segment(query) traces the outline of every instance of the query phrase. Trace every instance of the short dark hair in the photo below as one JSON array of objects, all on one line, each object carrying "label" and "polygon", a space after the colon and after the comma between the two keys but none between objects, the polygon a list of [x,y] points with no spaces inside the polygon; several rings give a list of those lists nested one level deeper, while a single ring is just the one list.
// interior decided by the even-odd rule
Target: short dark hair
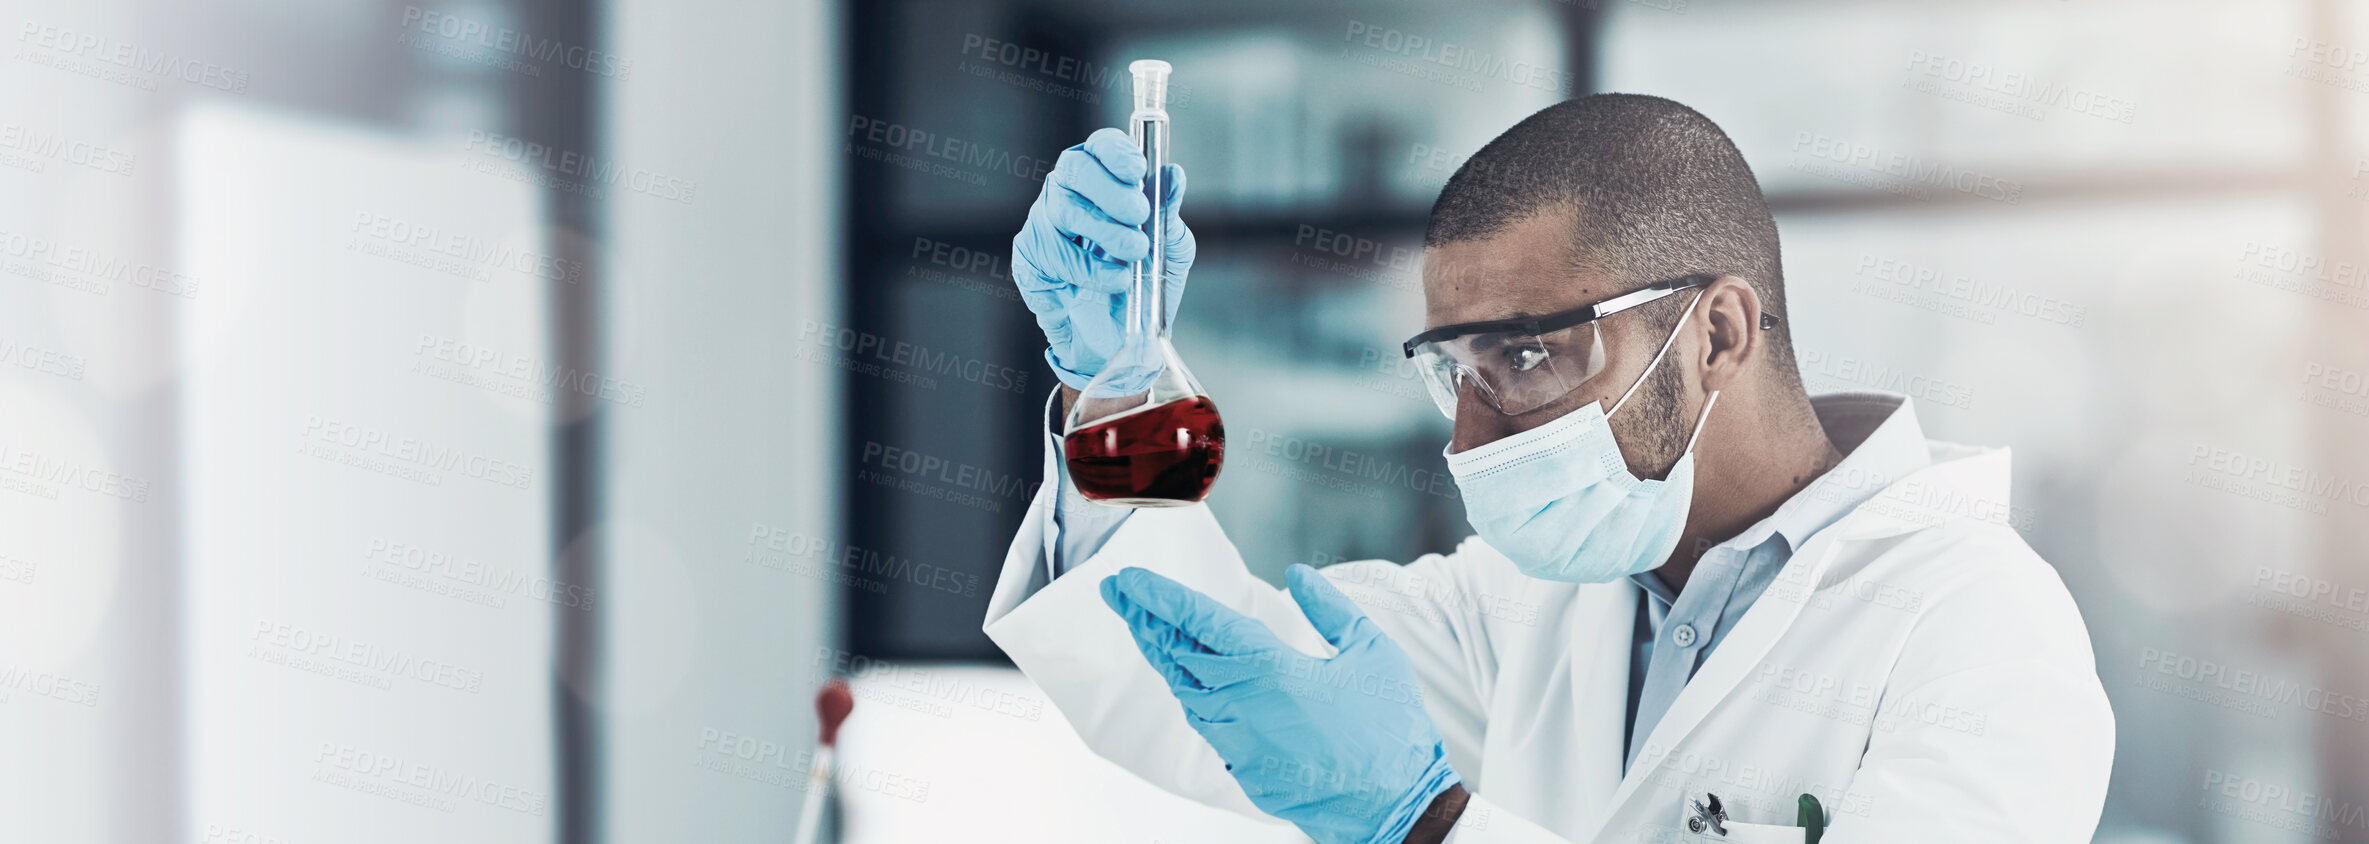
[{"label": "short dark hair", "polygon": [[[1767,314],[1786,315],[1778,232],[1755,178],[1736,146],[1714,122],[1685,105],[1655,96],[1597,93],[1546,107],[1510,128],[1473,155],[1446,183],[1433,207],[1425,235],[1425,247],[1488,237],[1553,205],[1577,211],[1575,260],[1584,268],[1608,273],[1620,291],[1706,270],[1743,276],[1754,288]],[[1787,322],[1780,320],[1772,331],[1770,347],[1784,380],[1799,384]],[[1681,304],[1663,308],[1672,318]],[[1683,301],[1675,296],[1656,305]]]}]

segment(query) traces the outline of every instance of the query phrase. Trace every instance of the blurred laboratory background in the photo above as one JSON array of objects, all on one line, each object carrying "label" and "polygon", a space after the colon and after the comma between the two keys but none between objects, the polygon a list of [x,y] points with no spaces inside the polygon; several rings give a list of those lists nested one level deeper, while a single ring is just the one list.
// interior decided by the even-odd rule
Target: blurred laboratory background
[{"label": "blurred laboratory background", "polygon": [[1397,343],[1421,327],[1420,234],[1432,197],[1473,151],[1537,108],[1592,91],[1648,92],[1688,103],[1725,127],[1757,172],[1782,229],[1793,331],[1810,388],[1908,393],[1931,437],[2015,450],[2013,526],[2059,570],[2087,620],[2120,735],[2101,843],[2224,844],[2369,838],[2369,120],[2369,10],[2340,0],[1846,3],[1823,0],[1369,0],[712,2],[708,0],[0,0],[10,36],[0,59],[0,779],[0,839],[43,842],[788,841],[803,811],[823,680],[854,679],[825,837],[846,842],[1295,840],[1293,834],[1174,800],[1094,757],[978,629],[1002,560],[1046,470],[1043,341],[1009,279],[1009,244],[1059,151],[1127,115],[1127,61],[1170,61],[1173,156],[1191,175],[1183,215],[1200,244],[1175,342],[1226,415],[1229,455],[1209,504],[1257,574],[1277,581],[1287,565],[1444,552],[1468,531],[1439,453],[1448,433]]}]

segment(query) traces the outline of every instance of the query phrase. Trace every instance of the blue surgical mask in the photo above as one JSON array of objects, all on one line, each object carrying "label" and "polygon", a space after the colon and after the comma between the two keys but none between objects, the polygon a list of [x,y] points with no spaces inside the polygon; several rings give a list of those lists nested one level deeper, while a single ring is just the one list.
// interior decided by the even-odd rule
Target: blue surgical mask
[{"label": "blue surgical mask", "polygon": [[[1481,538],[1532,577],[1565,582],[1608,582],[1656,567],[1676,548],[1692,500],[1695,442],[1719,393],[1711,392],[1684,453],[1663,480],[1644,480],[1630,473],[1607,421],[1640,387],[1674,342],[1676,328],[1635,384],[1606,412],[1598,401],[1569,412],[1547,424],[1458,453],[1444,454],[1461,493],[1470,523]],[[1678,323],[1682,326],[1694,307],[1691,301]]]}]

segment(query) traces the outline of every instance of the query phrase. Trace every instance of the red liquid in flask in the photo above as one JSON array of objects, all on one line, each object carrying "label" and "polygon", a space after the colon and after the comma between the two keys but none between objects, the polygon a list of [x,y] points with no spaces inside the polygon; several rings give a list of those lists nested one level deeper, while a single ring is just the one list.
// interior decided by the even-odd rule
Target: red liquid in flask
[{"label": "red liquid in flask", "polygon": [[1205,396],[1194,396],[1082,427],[1065,436],[1064,451],[1070,478],[1085,498],[1116,504],[1155,506],[1195,502],[1205,498],[1219,471],[1224,455],[1224,430],[1214,404]]}]

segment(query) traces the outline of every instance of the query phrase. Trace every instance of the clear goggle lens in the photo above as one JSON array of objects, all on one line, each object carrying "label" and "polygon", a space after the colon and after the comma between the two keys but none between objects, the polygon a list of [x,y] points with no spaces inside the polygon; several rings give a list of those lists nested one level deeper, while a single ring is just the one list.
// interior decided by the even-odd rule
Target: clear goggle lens
[{"label": "clear goggle lens", "polygon": [[1415,360],[1436,405],[1444,415],[1453,420],[1462,390],[1471,390],[1481,401],[1505,415],[1517,415],[1538,409],[1572,392],[1605,368],[1605,354],[1600,334],[1591,323],[1539,334],[1485,332],[1418,344],[1413,351]]}]

